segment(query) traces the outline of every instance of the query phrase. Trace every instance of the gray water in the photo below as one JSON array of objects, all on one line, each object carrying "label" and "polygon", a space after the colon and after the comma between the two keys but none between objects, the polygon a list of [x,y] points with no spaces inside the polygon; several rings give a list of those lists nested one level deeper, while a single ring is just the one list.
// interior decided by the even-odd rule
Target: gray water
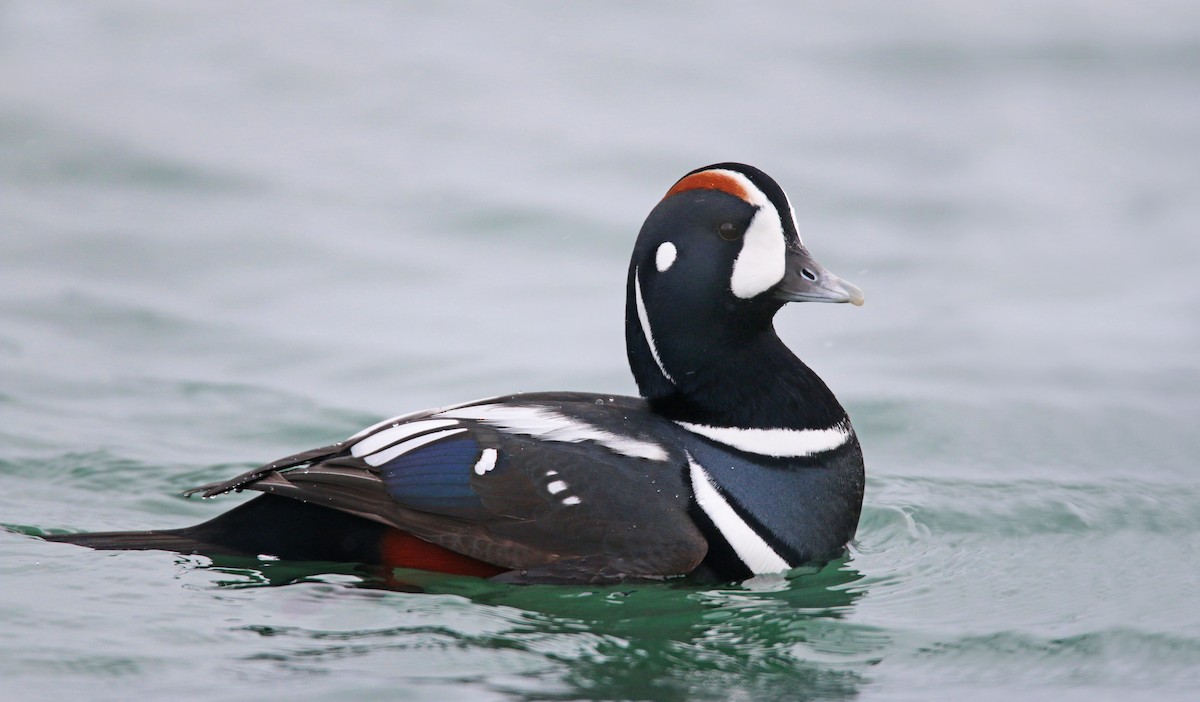
[{"label": "gray water", "polygon": [[[1191,700],[1200,688],[1200,431],[1200,6],[1193,2],[621,3],[181,3],[12,0],[0,4],[0,524],[0,679],[0,699],[791,700],[802,699]],[[215,562],[165,553],[99,553],[29,538],[43,531],[183,526],[223,512],[239,499],[182,500],[180,490],[337,438],[390,414],[518,390],[570,389],[633,393],[623,353],[623,283],[628,254],[641,220],[670,184],[689,169],[725,159],[756,164],[790,192],[806,243],[826,266],[867,291],[866,307],[792,305],[776,319],[781,336],[838,392],[861,434],[870,474],[863,520],[850,557],[819,572],[725,587],[515,588],[427,575],[424,594],[388,591],[351,566]]]}]

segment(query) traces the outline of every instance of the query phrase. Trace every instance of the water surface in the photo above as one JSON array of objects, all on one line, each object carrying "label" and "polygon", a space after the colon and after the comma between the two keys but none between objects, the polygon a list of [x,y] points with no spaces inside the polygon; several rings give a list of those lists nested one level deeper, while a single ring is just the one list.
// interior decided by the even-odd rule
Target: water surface
[{"label": "water surface", "polygon": [[[505,6],[211,2],[184,8],[133,0],[100,5],[18,0],[0,6],[0,519],[18,531],[0,531],[0,695],[7,699],[412,699],[416,700],[1189,699],[1200,686],[1200,477],[1200,285],[1200,9],[1188,2],[856,3],[844,6],[695,3]],[[805,240],[823,264],[866,290],[866,307],[792,305],[776,319],[781,335],[844,399],[862,439],[870,473],[864,517],[850,557],[821,571],[724,587],[510,588],[462,578],[397,573],[426,592],[405,592],[354,566],[212,561],[163,553],[97,553],[28,538],[28,531],[176,527],[220,513],[238,500],[182,500],[179,491],[300,449],[337,440],[386,415],[517,390],[570,389],[633,393],[623,353],[623,280],[639,222],[676,177],[700,165],[733,158],[763,167],[790,191]]]}]

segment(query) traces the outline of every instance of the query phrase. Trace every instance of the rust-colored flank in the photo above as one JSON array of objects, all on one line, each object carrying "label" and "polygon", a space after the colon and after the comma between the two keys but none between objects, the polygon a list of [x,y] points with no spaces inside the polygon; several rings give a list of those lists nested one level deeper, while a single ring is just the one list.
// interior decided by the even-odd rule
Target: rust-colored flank
[{"label": "rust-colored flank", "polygon": [[683,192],[700,189],[720,190],[748,202],[748,194],[743,185],[729,174],[716,170],[707,170],[684,177],[673,186],[665,195],[664,199]]},{"label": "rust-colored flank", "polygon": [[469,575],[480,577],[490,577],[505,571],[505,568],[486,563],[430,543],[400,530],[391,529],[386,532],[381,545],[381,559],[384,566],[412,568],[452,574]]}]

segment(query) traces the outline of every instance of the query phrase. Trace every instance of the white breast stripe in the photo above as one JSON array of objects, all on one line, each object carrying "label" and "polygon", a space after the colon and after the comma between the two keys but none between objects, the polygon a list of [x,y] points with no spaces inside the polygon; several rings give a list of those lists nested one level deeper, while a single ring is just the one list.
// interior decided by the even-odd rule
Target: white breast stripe
[{"label": "white breast stripe", "polygon": [[844,422],[840,422],[832,427],[824,429],[808,429],[804,430],[719,427],[676,421],[681,427],[717,442],[745,452],[776,457],[801,457],[813,455],[838,448],[847,442],[851,435],[850,427]]},{"label": "white breast stripe", "polygon": [[792,567],[740,517],[720,492],[705,470],[688,455],[688,460],[693,491],[698,504],[733,549],[739,558],[755,575],[787,571]]},{"label": "white breast stripe", "polygon": [[545,407],[524,405],[481,404],[443,411],[435,416],[459,419],[469,419],[479,421],[504,431],[536,437],[546,440],[573,443],[593,441],[619,454],[659,461],[666,461],[669,455],[662,446],[651,442],[618,435],[601,429],[590,424],[561,414]]},{"label": "white breast stripe", "polygon": [[448,429],[427,434],[402,442],[382,451],[367,456],[362,459],[371,466],[377,467],[386,463],[403,454],[439,440],[467,432],[466,427],[456,429]]},{"label": "white breast stripe", "polygon": [[653,359],[664,377],[673,384],[675,383],[672,377],[666,370],[660,358],[655,344],[646,309],[643,301],[638,270],[635,268],[634,274],[635,298],[636,309],[640,325]]},{"label": "white breast stripe", "polygon": [[424,432],[443,428],[457,424],[455,420],[420,420],[401,424],[385,429],[362,440],[352,446],[351,451],[352,456],[358,457],[375,452],[382,448]]}]

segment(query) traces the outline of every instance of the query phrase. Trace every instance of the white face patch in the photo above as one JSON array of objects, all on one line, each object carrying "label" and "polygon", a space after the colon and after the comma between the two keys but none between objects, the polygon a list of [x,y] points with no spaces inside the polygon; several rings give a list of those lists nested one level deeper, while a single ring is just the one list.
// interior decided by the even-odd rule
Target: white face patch
[{"label": "white face patch", "polygon": [[666,450],[658,444],[612,433],[585,422],[561,414],[549,408],[529,405],[482,404],[445,410],[434,416],[479,421],[501,430],[540,438],[545,440],[572,443],[592,441],[622,455],[664,462],[668,457]]},{"label": "white face patch", "polygon": [[[750,299],[766,291],[782,280],[786,267],[786,241],[782,226],[781,214],[763,192],[746,176],[735,171],[713,168],[712,173],[718,173],[736,182],[745,195],[745,200],[759,210],[752,219],[742,240],[742,247],[733,265],[730,282],[730,291],[740,299]],[[794,219],[794,214],[788,202],[789,215]]]},{"label": "white face patch", "polygon": [[677,253],[675,245],[670,242],[661,243],[656,251],[655,261],[658,272],[664,272],[669,269],[676,259]]},{"label": "white face patch", "polygon": [[642,295],[640,285],[639,271],[635,268],[634,274],[635,298],[635,306],[642,331],[654,361],[665,379],[671,383],[675,383],[672,377],[666,370],[658,353]]},{"label": "white face patch", "polygon": [[742,239],[742,247],[733,265],[729,288],[737,298],[750,299],[770,289],[784,278],[786,267],[786,242],[778,213],[769,202],[761,206],[752,219]]},{"label": "white face patch", "polygon": [[852,431],[847,423],[841,422],[829,428],[800,430],[788,429],[765,429],[710,426],[677,421],[681,427],[717,442],[745,452],[776,457],[805,457],[832,450],[844,445],[850,438]]},{"label": "white face patch", "polygon": [[787,571],[792,567],[741,518],[721,493],[706,471],[688,455],[688,460],[693,492],[697,503],[730,545],[738,557],[754,575]]}]

